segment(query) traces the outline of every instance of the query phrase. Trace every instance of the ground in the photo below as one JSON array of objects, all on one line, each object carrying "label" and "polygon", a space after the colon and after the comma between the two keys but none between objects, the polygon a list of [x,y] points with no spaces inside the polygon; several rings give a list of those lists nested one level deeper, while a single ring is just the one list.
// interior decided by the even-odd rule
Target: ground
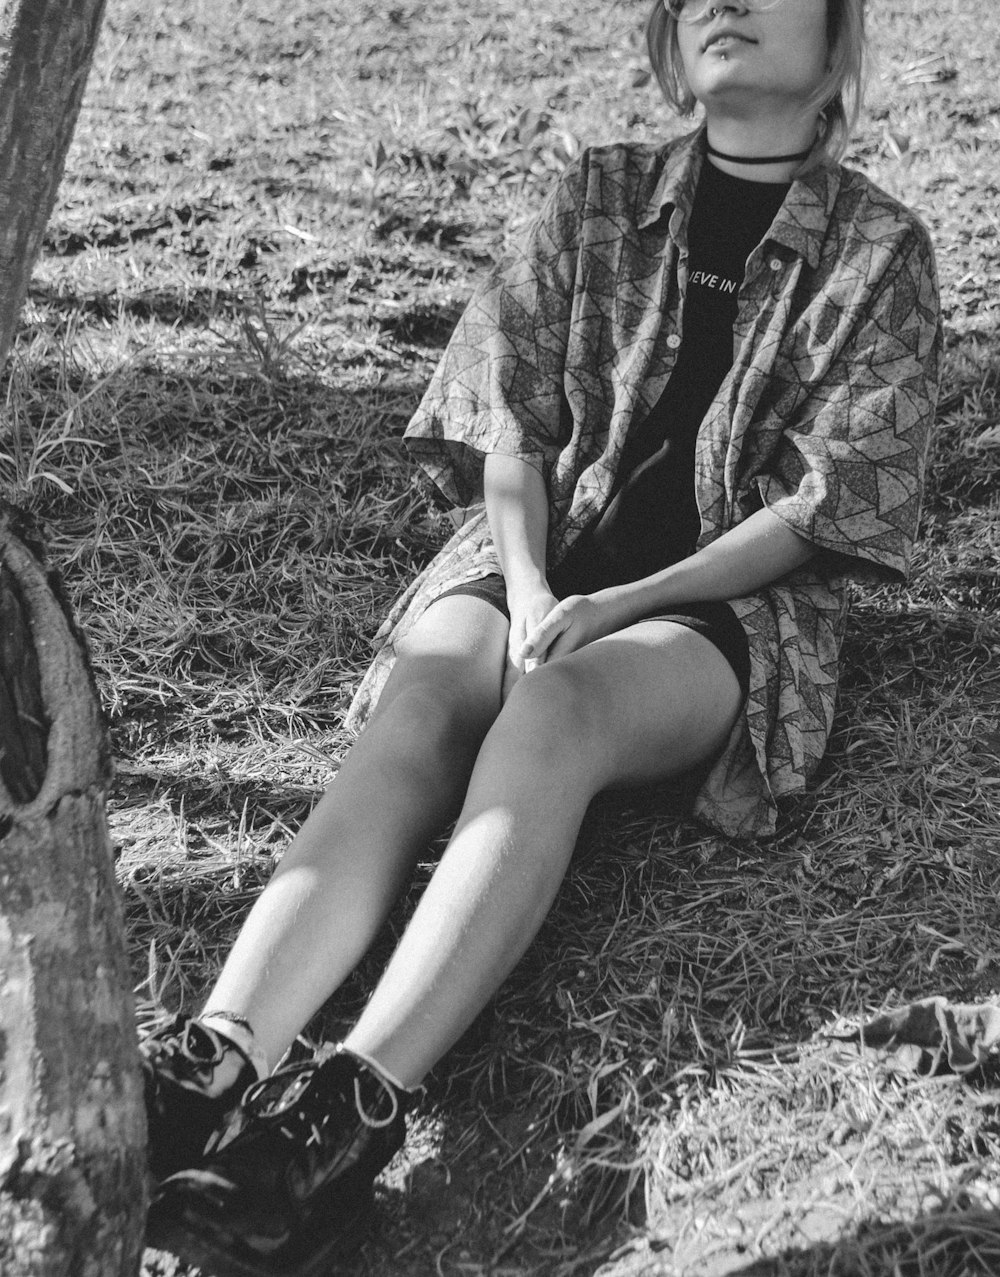
[{"label": "ground", "polygon": [[[118,765],[109,804],[138,996],[172,1007],[198,999],[249,904],[346,746],[340,722],[388,602],[447,535],[447,513],[403,459],[399,436],[476,280],[582,144],[676,133],[645,68],[642,3],[422,4],[112,0],[81,120],[12,361],[0,445],[2,488],[39,517],[90,646]],[[849,631],[836,733],[818,782],[766,844],[730,844],[644,794],[596,803],[558,905],[517,974],[432,1081],[407,1150],[380,1184],[378,1227],[350,1274],[639,1277],[722,1274],[947,1277],[1000,1271],[998,1078],[912,1077],[831,1037],[871,1011],[937,992],[964,1000],[996,996],[1000,977],[996,884],[1000,686],[996,616],[1000,467],[997,145],[1000,140],[1000,17],[974,0],[883,0],[871,12],[876,49],[868,113],[849,159],[926,218],[937,244],[947,327],[946,371],[916,570],[909,586],[859,591]],[[332,1037],[357,1008],[431,869],[434,850],[368,963],[309,1030]],[[178,1267],[150,1252],[148,1277]]]}]

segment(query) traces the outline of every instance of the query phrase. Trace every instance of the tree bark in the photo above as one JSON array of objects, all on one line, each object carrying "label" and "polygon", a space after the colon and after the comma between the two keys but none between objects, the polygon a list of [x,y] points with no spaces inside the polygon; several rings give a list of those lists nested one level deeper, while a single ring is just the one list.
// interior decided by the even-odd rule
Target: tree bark
[{"label": "tree bark", "polygon": [[[40,558],[17,535],[8,514],[0,508],[0,1273],[5,1277],[133,1277],[139,1268],[145,1207],[145,1126],[124,932],[104,815],[109,755],[92,682],[79,641]],[[4,363],[58,187],[103,16],[104,0],[0,0],[0,366]]]},{"label": "tree bark", "polygon": [[108,749],[88,666],[71,622],[40,559],[14,532],[10,516],[0,512],[0,1272],[5,1277],[130,1277],[138,1272],[145,1210],[145,1125],[123,922],[104,815],[104,793],[109,773]]},{"label": "tree bark", "polygon": [[0,364],[4,362],[56,194],[76,122],[106,0],[0,0]]}]

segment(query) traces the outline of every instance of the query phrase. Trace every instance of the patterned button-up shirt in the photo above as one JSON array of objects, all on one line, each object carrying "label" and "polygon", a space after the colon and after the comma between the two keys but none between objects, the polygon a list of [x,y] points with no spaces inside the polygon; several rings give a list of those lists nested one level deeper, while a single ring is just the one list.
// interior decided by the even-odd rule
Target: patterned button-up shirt
[{"label": "patterned button-up shirt", "polygon": [[[832,724],[849,577],[906,575],[917,523],[929,431],[936,399],[941,333],[935,266],[928,234],[913,214],[857,172],[827,163],[795,180],[768,233],[748,259],[734,332],[734,362],[701,426],[696,446],[695,481],[703,547],[764,506],[819,550],[810,562],[760,590],[729,600],[749,639],[751,687],[743,712],[698,794],[694,813],[725,834],[749,836],[774,830],[777,799],[800,793],[822,757]],[[663,146],[625,144],[589,149],[563,176],[524,241],[497,265],[470,301],[405,437],[413,455],[457,507],[473,507],[470,516],[397,603],[379,634],[385,641],[356,695],[347,721],[362,725],[389,673],[398,640],[442,590],[500,569],[481,503],[484,456],[494,451],[523,458],[543,472],[550,496],[549,563],[554,566],[608,502],[627,433],[657,402],[676,362],[687,281],[687,225],[705,149],[701,131]]]}]

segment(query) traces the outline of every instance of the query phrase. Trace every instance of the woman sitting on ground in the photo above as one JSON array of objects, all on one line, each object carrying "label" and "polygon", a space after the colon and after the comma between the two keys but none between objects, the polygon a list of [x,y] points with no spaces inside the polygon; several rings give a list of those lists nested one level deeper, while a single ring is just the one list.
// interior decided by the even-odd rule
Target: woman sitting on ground
[{"label": "woman sitting on ground", "polygon": [[[405,1140],[404,1115],[423,1080],[483,1008],[534,938],[563,880],[587,806],[599,791],[696,774],[695,815],[725,834],[747,836],[773,831],[777,799],[802,792],[830,733],[849,575],[904,575],[915,532],[941,339],[932,247],[916,217],[858,173],[839,166],[860,95],[865,0],[658,0],[647,27],[651,61],[668,100],[684,115],[703,107],[704,124],[666,145],[626,144],[590,148],[562,177],[523,244],[493,270],[470,302],[406,436],[415,458],[458,506],[482,503],[400,601],[351,712],[362,732],[250,914],[201,1015],[177,1018],[144,1041],[153,1174],[161,1181],[150,1217],[150,1239],[217,1273],[312,1273],[358,1244],[371,1212],[373,1180]],[[458,816],[446,850],[365,1010],[342,1042],[321,1059],[272,1073],[298,1034],[365,954],[428,843]],[[217,1135],[238,1116],[236,1137]]]}]

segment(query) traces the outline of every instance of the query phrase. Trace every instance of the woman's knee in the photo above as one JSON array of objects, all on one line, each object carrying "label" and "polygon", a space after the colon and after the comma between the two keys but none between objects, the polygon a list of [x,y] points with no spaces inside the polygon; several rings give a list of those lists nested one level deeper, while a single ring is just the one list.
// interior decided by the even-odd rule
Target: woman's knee
[{"label": "woman's knee", "polygon": [[598,771],[606,754],[607,736],[610,724],[602,688],[578,662],[558,660],[538,667],[518,680],[508,697],[498,723],[519,742],[519,748],[548,761],[550,765],[565,763]]},{"label": "woman's knee", "polygon": [[[485,732],[499,711],[507,632],[498,612],[478,600],[454,599],[432,607],[398,644],[397,658],[379,703],[379,710],[397,702],[414,713],[427,713],[428,726],[442,724],[446,730]],[[470,603],[479,608],[467,615],[461,604]]]},{"label": "woman's knee", "polygon": [[378,717],[392,716],[394,735],[419,740],[427,750],[477,749],[499,710],[499,694],[493,697],[456,677],[429,677],[427,670],[407,670],[404,656],[393,672],[397,677],[386,687],[378,707]]}]

